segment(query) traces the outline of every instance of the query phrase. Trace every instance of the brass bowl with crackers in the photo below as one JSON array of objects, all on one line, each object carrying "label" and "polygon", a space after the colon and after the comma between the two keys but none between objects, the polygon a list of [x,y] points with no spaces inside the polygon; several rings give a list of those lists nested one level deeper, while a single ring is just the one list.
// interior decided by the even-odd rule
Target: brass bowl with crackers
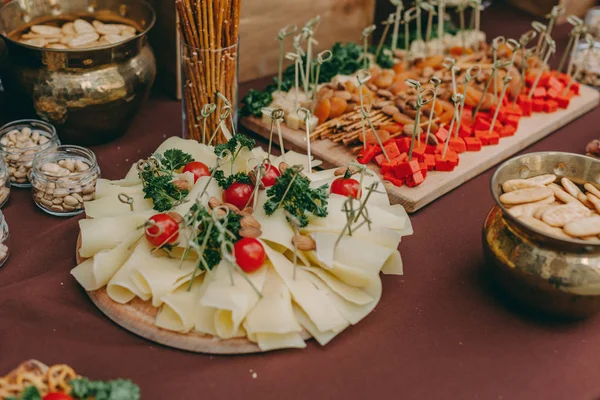
[{"label": "brass bowl with crackers", "polygon": [[487,260],[486,266],[495,283],[520,304],[556,316],[572,318],[583,318],[599,313],[600,307],[600,160],[581,155],[561,152],[541,152],[527,154],[510,159],[498,167],[491,180],[491,191],[496,203],[485,219],[483,230],[483,245]]},{"label": "brass bowl with crackers", "polygon": [[155,23],[155,13],[151,5],[143,0],[31,0],[27,1],[12,1],[0,8],[0,39],[7,48],[7,61],[0,64],[0,74],[9,104],[16,119],[37,117],[54,125],[63,143],[89,145],[107,142],[124,133],[148,96],[156,75],[156,61],[148,42],[148,33]]}]

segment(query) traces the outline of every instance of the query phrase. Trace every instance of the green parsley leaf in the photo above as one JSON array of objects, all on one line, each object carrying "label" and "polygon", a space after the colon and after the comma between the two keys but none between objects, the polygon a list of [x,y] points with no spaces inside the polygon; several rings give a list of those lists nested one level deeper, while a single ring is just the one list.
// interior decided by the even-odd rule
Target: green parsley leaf
[{"label": "green parsley leaf", "polygon": [[85,378],[71,380],[70,382],[72,389],[71,395],[78,399],[88,399],[93,398],[96,400],[140,400],[140,388],[129,380],[119,379],[107,382],[99,381],[91,381]]},{"label": "green parsley leaf", "polygon": [[327,209],[329,192],[327,183],[315,189],[310,188],[310,181],[305,177],[301,175],[299,166],[294,166],[286,169],[281,176],[277,178],[276,183],[267,190],[267,195],[268,199],[264,205],[264,210],[267,215],[271,215],[280,207],[287,211],[292,215],[298,219],[301,228],[308,225],[308,218],[306,213],[311,213],[316,216],[321,217],[326,217],[328,213]]},{"label": "green parsley leaf", "polygon": [[190,162],[193,161],[193,157],[189,154],[182,151],[178,149],[168,149],[162,155],[156,154],[155,156],[160,162],[163,168],[168,171],[174,171],[178,170],[183,167]]},{"label": "green parsley leaf", "polygon": [[180,190],[172,183],[173,177],[172,175],[159,175],[152,172],[144,172],[140,174],[143,182],[143,186],[144,198],[152,200],[154,209],[160,212],[164,212],[169,210],[179,203],[184,200],[189,193],[187,189]]},{"label": "green parsley leaf", "polygon": [[213,178],[221,188],[225,190],[229,187],[235,182],[247,184],[253,185],[252,179],[249,176],[249,175],[243,172],[236,173],[225,177],[223,170],[218,170],[213,174]]}]

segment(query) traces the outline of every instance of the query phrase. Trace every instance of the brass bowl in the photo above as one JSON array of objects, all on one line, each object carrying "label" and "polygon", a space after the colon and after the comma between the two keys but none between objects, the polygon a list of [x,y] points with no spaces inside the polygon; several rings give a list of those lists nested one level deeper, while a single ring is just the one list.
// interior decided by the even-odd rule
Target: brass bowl
[{"label": "brass bowl", "polygon": [[491,190],[496,203],[485,219],[483,230],[483,245],[487,260],[486,264],[491,276],[498,285],[521,304],[557,316],[575,318],[587,317],[600,312],[600,245],[576,239],[566,240],[549,236],[526,225],[509,213],[499,200],[502,191],[501,184],[509,179],[530,177],[548,173],[555,174],[559,178],[566,177],[577,183],[590,182],[600,189],[600,161],[590,157],[570,153],[552,152],[542,152],[523,155],[504,162],[495,172],[491,180]]},{"label": "brass bowl", "polygon": [[[151,6],[143,0],[30,0],[26,1],[12,1],[0,9],[0,35],[6,44],[8,56],[5,63],[0,63],[0,76],[6,92],[7,103],[12,106],[13,119],[28,117],[32,114],[55,125],[62,142],[86,145],[106,142],[125,132],[148,95],[156,74],[156,61],[146,38],[155,21],[155,13]],[[36,23],[60,20],[71,20],[77,17],[91,17],[113,22],[127,23],[136,27],[139,32],[136,36],[116,44],[88,49],[64,50],[39,48],[20,43],[16,39],[19,32]]]}]

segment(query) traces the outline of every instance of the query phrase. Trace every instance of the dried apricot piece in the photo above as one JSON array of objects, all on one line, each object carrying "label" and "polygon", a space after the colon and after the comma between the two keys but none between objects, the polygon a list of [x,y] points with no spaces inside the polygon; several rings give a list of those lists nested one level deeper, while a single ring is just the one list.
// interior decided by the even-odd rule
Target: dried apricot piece
[{"label": "dried apricot piece", "polygon": [[325,98],[326,99],[321,99],[317,104],[315,109],[314,114],[318,119],[318,123],[320,124],[326,121],[329,117],[331,110],[331,102],[330,100]]},{"label": "dried apricot piece", "polygon": [[[371,144],[377,144],[379,143],[374,133],[371,129],[366,129],[366,143]],[[390,133],[385,130],[381,129],[376,131],[380,141],[383,143],[387,142],[389,139]],[[364,137],[362,131],[361,132],[358,138],[362,141],[360,142],[365,142]]]},{"label": "dried apricot piece", "polygon": [[344,113],[347,107],[347,101],[343,99],[340,97],[333,97],[330,102],[331,103],[331,107],[329,115],[329,118],[332,119],[338,117]]}]

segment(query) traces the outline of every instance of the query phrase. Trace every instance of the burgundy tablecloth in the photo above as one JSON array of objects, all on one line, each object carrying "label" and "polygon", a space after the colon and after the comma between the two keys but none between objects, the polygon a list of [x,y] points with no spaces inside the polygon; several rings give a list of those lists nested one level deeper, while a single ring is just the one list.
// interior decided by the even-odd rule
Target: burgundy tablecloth
[{"label": "burgundy tablecloth", "polygon": [[[170,349],[135,336],[116,325],[98,311],[68,272],[75,266],[75,246],[78,229],[77,218],[64,219],[48,216],[34,206],[29,191],[15,189],[4,211],[11,230],[11,258],[0,271],[0,374],[7,372],[23,360],[34,357],[48,363],[69,363],[85,376],[101,379],[129,377],[140,385],[145,399],[295,399],[318,398],[477,399],[596,399],[600,397],[600,317],[579,323],[556,323],[523,312],[494,291],[482,275],[481,227],[484,217],[492,205],[489,187],[490,170],[411,216],[416,235],[405,239],[400,247],[405,264],[404,277],[383,277],[383,298],[372,314],[323,348],[311,341],[306,349],[245,356],[209,356]],[[157,94],[150,99],[126,136],[113,143],[95,148],[105,178],[122,178],[132,162],[149,154],[164,138],[180,133],[180,104]],[[582,152],[588,140],[600,136],[600,114],[597,109],[524,151],[528,152],[546,150]],[[485,12],[482,25],[491,36],[501,33],[517,35],[526,29],[527,16],[497,6],[494,12]],[[567,29],[561,26],[554,32],[563,46]]]}]

